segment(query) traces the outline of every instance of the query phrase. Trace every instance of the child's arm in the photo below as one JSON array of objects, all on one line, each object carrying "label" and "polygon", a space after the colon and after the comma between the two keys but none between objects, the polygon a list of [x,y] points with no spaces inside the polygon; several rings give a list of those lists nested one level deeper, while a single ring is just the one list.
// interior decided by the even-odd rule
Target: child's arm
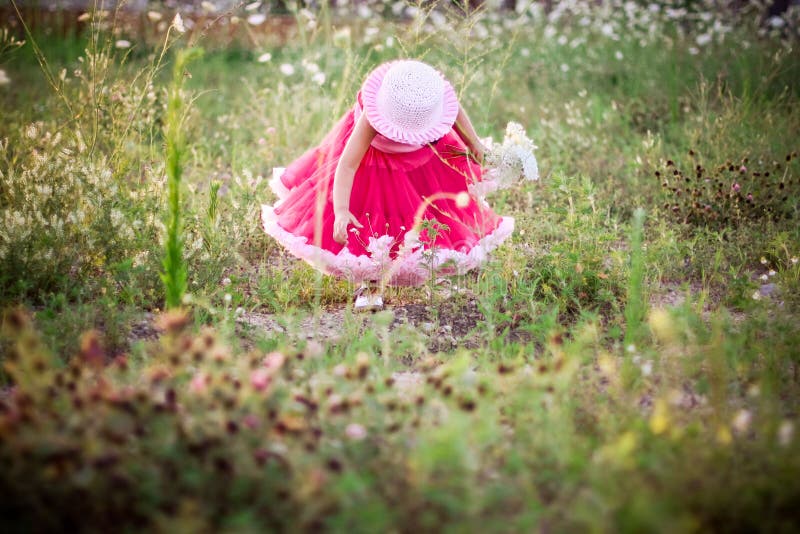
[{"label": "child's arm", "polygon": [[454,128],[461,137],[467,146],[473,159],[479,164],[483,162],[485,148],[481,142],[465,110],[459,104],[459,111],[455,121]]},{"label": "child's arm", "polygon": [[366,114],[362,113],[355,126],[342,152],[335,171],[332,196],[334,213],[335,217],[333,231],[333,238],[337,243],[344,244],[347,240],[347,228],[350,223],[359,228],[363,226],[350,211],[349,206],[351,192],[355,173],[372,140],[377,133],[367,120]]}]

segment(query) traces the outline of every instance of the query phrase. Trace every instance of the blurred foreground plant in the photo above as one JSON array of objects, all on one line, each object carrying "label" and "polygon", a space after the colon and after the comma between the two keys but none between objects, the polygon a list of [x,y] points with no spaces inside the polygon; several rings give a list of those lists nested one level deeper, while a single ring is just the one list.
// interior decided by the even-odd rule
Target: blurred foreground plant
[{"label": "blurred foreground plant", "polygon": [[[578,323],[569,338],[555,333],[536,358],[515,351],[492,363],[485,355],[465,351],[449,356],[421,354],[411,369],[393,373],[392,363],[368,352],[344,353],[311,344],[235,353],[210,328],[192,333],[188,316],[181,310],[169,310],[156,321],[162,337],[146,345],[140,358],[109,357],[99,331],[84,333],[78,354],[65,366],[49,356],[25,312],[15,308],[4,313],[2,333],[8,355],[4,363],[13,385],[0,396],[0,524],[16,531],[78,527],[93,530],[151,528],[160,525],[197,530],[251,529],[408,530],[468,529],[479,520],[487,532],[529,528],[547,523],[559,530],[651,530],[674,524],[681,530],[732,526],[784,528],[794,519],[789,504],[800,495],[792,479],[800,474],[800,459],[792,451],[795,419],[769,407],[794,386],[778,371],[761,383],[757,375],[736,378],[736,368],[757,373],[761,362],[751,363],[719,334],[737,336],[735,346],[751,345],[763,331],[750,330],[734,335],[726,323],[694,329],[681,314],[655,314],[650,322],[657,345],[642,344],[641,351],[658,346],[666,356],[696,365],[711,383],[710,411],[704,401],[688,410],[684,400],[705,396],[669,385],[687,383],[691,370],[673,380],[644,376],[644,390],[659,396],[654,410],[642,409],[630,396],[638,391],[620,387],[620,362],[604,350],[597,322]],[[744,399],[731,392],[747,381],[763,386],[759,396]],[[798,341],[787,333],[786,344]]]}]

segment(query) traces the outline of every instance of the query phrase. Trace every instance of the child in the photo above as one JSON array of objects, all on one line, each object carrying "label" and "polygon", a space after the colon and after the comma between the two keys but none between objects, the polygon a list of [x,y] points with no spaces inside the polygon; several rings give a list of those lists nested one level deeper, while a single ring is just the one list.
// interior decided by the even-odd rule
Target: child
[{"label": "child", "polygon": [[[324,272],[367,286],[371,284],[416,285],[424,283],[431,275],[460,274],[479,266],[513,231],[514,219],[496,215],[483,201],[468,191],[480,179],[484,149],[451,86],[437,70],[420,61],[400,60],[381,65],[369,75],[357,95],[355,104],[315,148],[310,149],[280,174],[276,168],[271,185],[279,199],[275,206],[262,205],[263,229],[295,255]],[[382,308],[380,291],[366,292],[356,297],[356,309]]]}]

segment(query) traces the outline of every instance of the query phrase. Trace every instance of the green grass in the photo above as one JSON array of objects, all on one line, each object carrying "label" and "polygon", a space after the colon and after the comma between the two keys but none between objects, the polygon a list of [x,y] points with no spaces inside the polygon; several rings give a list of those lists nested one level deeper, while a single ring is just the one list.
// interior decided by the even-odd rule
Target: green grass
[{"label": "green grass", "polygon": [[[800,175],[795,159],[800,135],[797,35],[762,32],[752,6],[680,20],[587,6],[568,9],[559,21],[482,13],[426,17],[429,24],[359,21],[345,37],[347,20],[320,14],[317,27],[283,44],[241,22],[238,46],[176,32],[120,50],[105,31],[60,39],[34,33],[21,48],[0,46],[0,66],[11,81],[0,92],[0,307],[3,311],[0,383],[0,521],[18,531],[80,525],[87,529],[300,530],[609,531],[792,530],[796,524],[798,461],[800,234],[797,222]],[[497,213],[516,217],[516,232],[483,269],[438,285],[386,290],[392,309],[370,317],[351,313],[352,286],[318,273],[286,253],[259,228],[260,204],[275,200],[267,186],[273,167],[285,165],[316,143],[350,105],[364,75],[377,63],[400,56],[422,57],[448,74],[481,134],[499,138],[510,120],[522,123],[536,142],[542,180],[495,193],[489,199]],[[676,217],[672,205],[691,210],[691,202],[661,184],[676,168],[692,179],[698,165],[723,177],[726,196],[734,179],[766,197],[780,172],[784,192],[768,200],[775,212],[737,212],[733,198],[707,191],[715,217]],[[162,313],[166,296],[161,274],[169,234],[177,273],[186,267],[186,298],[177,283],[173,303],[184,302],[187,310]],[[206,54],[169,76],[181,51],[199,44]],[[168,145],[182,148],[179,166],[169,165]],[[31,45],[35,40],[52,81],[48,83]],[[731,28],[723,37],[712,31],[715,21]],[[726,167],[744,164],[747,181]],[[170,235],[169,211],[181,218]]]}]

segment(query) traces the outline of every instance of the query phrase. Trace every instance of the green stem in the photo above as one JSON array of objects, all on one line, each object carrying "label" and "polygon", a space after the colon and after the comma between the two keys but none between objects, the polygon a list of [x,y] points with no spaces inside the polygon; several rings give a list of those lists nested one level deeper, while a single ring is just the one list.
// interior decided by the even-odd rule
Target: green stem
[{"label": "green stem", "polygon": [[185,67],[192,60],[200,56],[202,52],[198,49],[179,50],[175,61],[167,106],[167,115],[165,124],[167,185],[168,189],[168,207],[166,248],[163,263],[164,271],[161,276],[165,286],[166,308],[174,308],[180,306],[187,287],[188,270],[183,257],[183,242],[181,233],[180,187],[183,167],[183,159],[186,149],[185,139],[181,127],[185,109],[185,104],[181,91],[183,84]]}]

